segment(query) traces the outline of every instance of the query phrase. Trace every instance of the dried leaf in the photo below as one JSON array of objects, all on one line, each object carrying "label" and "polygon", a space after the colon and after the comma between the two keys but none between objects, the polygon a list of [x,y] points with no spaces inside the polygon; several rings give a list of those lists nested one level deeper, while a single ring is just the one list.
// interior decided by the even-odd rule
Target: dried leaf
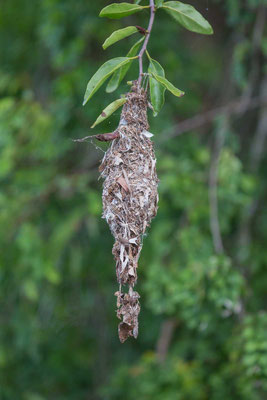
[{"label": "dried leaf", "polygon": [[124,178],[122,176],[118,178],[117,181],[126,192],[129,192],[129,187],[128,187],[126,182]]},{"label": "dried leaf", "polygon": [[150,138],[154,136],[152,133],[145,130],[146,131],[142,131],[141,134],[148,138]]},{"label": "dried leaf", "polygon": [[125,342],[130,335],[130,333],[132,329],[129,325],[123,322],[122,321],[119,325],[119,330],[118,328],[120,342],[123,343]]}]

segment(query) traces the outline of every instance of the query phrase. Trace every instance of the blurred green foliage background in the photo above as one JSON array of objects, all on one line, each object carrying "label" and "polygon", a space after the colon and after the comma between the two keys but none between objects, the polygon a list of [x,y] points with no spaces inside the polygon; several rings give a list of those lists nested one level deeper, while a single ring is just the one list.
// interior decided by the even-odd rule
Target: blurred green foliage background
[{"label": "blurred green foliage background", "polygon": [[[157,153],[160,197],[159,211],[146,239],[140,261],[137,290],[141,293],[140,331],[138,340],[129,340],[122,346],[118,340],[114,293],[117,289],[114,264],[111,252],[113,240],[106,224],[101,218],[101,183],[98,179],[98,164],[107,146],[94,143],[74,143],[71,139],[114,130],[119,119],[118,111],[105,123],[90,131],[89,127],[105,106],[130,88],[124,83],[114,94],[105,94],[104,86],[83,109],[81,105],[87,81],[105,60],[125,55],[136,39],[129,38],[103,51],[100,45],[112,31],[128,25],[148,26],[149,10],[120,20],[98,19],[98,12],[110,1],[100,0],[2,0],[0,11],[0,279],[0,395],[1,400],[243,400],[264,400],[267,395],[267,212],[266,152],[267,120],[266,103],[267,89],[266,66],[267,45],[266,26],[266,0],[189,0],[214,27],[214,36],[202,36],[186,31],[161,10],[157,13],[149,47],[150,54],[164,66],[168,79],[187,93],[181,100],[167,94],[166,103],[158,117],[149,116]],[[137,65],[131,68],[129,79],[137,78]]]}]

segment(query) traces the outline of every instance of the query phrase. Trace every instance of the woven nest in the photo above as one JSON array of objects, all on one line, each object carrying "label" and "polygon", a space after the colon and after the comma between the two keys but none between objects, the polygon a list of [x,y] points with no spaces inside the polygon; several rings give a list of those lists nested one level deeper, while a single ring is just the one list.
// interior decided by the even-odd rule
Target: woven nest
[{"label": "woven nest", "polygon": [[[138,315],[140,311],[139,294],[133,290],[137,280],[137,273],[138,261],[142,247],[142,239],[151,220],[157,213],[158,194],[157,192],[158,180],[156,172],[156,160],[152,143],[150,139],[151,135],[148,131],[147,108],[148,104],[146,92],[135,84],[126,96],[127,100],[123,107],[119,125],[117,129],[119,137],[113,141],[105,154],[100,167],[101,175],[104,179],[102,201],[103,199],[103,216],[109,225],[115,240],[112,252],[116,262],[116,272],[120,290],[115,293],[117,297],[117,317],[122,320],[119,325],[119,338],[122,343],[130,336],[138,337]],[[129,293],[123,291],[126,285]]]}]

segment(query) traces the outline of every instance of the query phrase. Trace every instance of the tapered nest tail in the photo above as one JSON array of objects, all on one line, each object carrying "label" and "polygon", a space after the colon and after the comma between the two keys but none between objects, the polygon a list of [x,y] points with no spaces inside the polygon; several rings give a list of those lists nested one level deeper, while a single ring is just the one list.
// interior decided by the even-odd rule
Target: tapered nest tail
[{"label": "tapered nest tail", "polygon": [[[115,240],[112,252],[116,262],[116,272],[120,290],[114,294],[117,296],[117,317],[123,321],[119,324],[119,337],[122,343],[130,336],[138,337],[138,315],[140,311],[139,294],[133,290],[135,284],[137,280],[137,273],[138,261],[142,247],[142,239],[151,220],[157,213],[158,194],[157,192],[158,180],[156,172],[156,160],[153,148],[153,144],[150,139],[151,135],[148,131],[149,127],[147,117],[147,99],[145,91],[134,84],[130,91],[126,96],[127,100],[123,107],[119,125],[116,130],[119,134],[118,138],[114,139],[104,156],[100,167],[101,175],[104,179],[102,199],[103,203],[103,216],[109,225]],[[128,294],[122,291],[122,286],[128,286]]]}]

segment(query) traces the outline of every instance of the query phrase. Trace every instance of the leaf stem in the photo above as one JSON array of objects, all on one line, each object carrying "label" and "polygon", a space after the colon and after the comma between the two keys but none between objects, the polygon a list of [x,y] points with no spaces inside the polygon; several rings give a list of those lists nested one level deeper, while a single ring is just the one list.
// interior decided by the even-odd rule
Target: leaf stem
[{"label": "leaf stem", "polygon": [[141,49],[138,56],[139,60],[139,69],[138,86],[142,85],[141,84],[142,79],[143,75],[143,55],[147,48],[147,46],[150,36],[153,25],[155,14],[155,7],[154,0],[150,0],[150,17],[149,24],[147,30],[148,33],[147,34],[145,40]]}]

